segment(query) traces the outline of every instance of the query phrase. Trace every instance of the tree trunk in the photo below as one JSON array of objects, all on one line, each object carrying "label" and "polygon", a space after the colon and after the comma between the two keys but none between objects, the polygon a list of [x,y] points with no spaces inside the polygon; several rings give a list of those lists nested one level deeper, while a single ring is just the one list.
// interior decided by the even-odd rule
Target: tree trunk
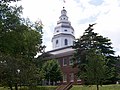
[{"label": "tree trunk", "polygon": [[97,83],[97,90],[99,90],[99,85]]},{"label": "tree trunk", "polygon": [[10,86],[10,89],[13,90],[12,86]]},{"label": "tree trunk", "polygon": [[15,85],[15,90],[18,90],[18,87],[16,82]]},{"label": "tree trunk", "polygon": [[13,90],[12,86],[13,85],[9,84],[10,90]]}]

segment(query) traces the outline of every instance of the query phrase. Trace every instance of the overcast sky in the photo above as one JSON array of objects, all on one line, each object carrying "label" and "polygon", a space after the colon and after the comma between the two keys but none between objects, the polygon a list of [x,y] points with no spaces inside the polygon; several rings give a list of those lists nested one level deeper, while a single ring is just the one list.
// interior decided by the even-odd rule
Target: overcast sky
[{"label": "overcast sky", "polygon": [[52,45],[51,41],[53,34],[54,28],[56,25],[62,10],[63,6],[65,6],[65,8],[67,11],[67,16],[69,17],[69,21],[71,21],[71,23],[75,31],[75,37],[77,38],[81,36],[86,28],[87,28],[89,24],[96,23],[97,23],[94,27],[94,32],[96,32],[105,37],[107,37],[112,40],[110,41],[114,44],[111,45],[113,46],[115,51],[116,51],[116,55],[120,55],[120,0],[65,0],[66,2],[67,3],[63,3],[63,0],[21,0],[23,1],[19,3],[23,6],[23,15],[26,19],[26,17],[30,18],[31,21],[36,21],[37,19],[41,19],[44,26],[43,29],[44,34],[43,37],[43,41],[46,46],[47,46],[46,51],[52,50]]}]

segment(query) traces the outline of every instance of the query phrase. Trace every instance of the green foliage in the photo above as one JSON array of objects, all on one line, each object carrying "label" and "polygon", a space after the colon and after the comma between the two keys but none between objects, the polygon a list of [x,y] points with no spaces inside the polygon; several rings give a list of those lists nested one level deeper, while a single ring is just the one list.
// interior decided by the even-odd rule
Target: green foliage
[{"label": "green foliage", "polygon": [[81,74],[80,75],[81,79],[83,79],[85,83],[86,84],[95,85],[93,84],[98,85],[102,85],[106,80],[109,76],[108,72],[109,70],[107,64],[106,60],[105,62],[105,57],[102,55],[100,51],[90,50],[89,50],[88,54],[86,56],[86,63],[85,64],[81,64],[81,67],[84,67],[84,71],[80,72]]},{"label": "green foliage", "polygon": [[[77,85],[73,86],[70,90],[96,90],[96,87],[94,86],[86,86]],[[120,86],[120,85],[104,85],[100,87],[100,90],[119,90]]]},{"label": "green foliage", "polygon": [[[35,86],[37,87],[33,86],[35,87],[20,87],[19,90],[55,90],[56,88],[56,86]],[[0,90],[8,90],[8,88],[6,87],[0,87]]]},{"label": "green foliage", "polygon": [[73,60],[77,60],[77,64],[74,65],[79,68],[79,72],[78,75],[83,79],[85,83],[89,84],[93,84],[100,85],[107,79],[111,79],[109,78],[114,77],[114,69],[115,61],[113,48],[111,46],[112,42],[111,44],[110,39],[104,37],[100,35],[97,35],[99,34],[92,31],[95,30],[91,27],[96,24],[91,24],[93,25],[89,25],[89,26],[85,31],[81,37],[75,41],[73,48],[75,49],[75,51],[74,55]]},{"label": "green foliage", "polygon": [[118,56],[116,60],[116,68],[115,66],[116,71],[117,81],[120,81],[120,57]]},{"label": "green foliage", "polygon": [[10,2],[8,3],[12,2],[21,1],[19,0],[1,0],[0,3],[5,2],[3,3],[7,3]]},{"label": "green foliage", "polygon": [[56,90],[56,86],[38,86],[36,87],[30,87],[29,90]]},{"label": "green foliage", "polygon": [[22,12],[22,7],[12,6],[9,5],[10,2],[8,2],[13,0],[2,0],[0,3],[0,84],[8,86],[12,89],[13,84],[16,88],[16,90],[17,90],[17,84],[21,84],[20,85],[24,84],[31,85],[36,83],[36,81],[39,77],[39,71],[36,67],[33,61],[34,61],[34,56],[38,53],[36,52],[41,52],[42,48],[42,27],[41,22],[38,21],[33,24],[28,20],[22,19],[20,16]]},{"label": "green foliage", "polygon": [[[83,62],[85,61],[85,55],[87,54],[87,50],[92,49],[96,49],[102,51],[100,52],[108,58],[106,59],[112,60],[112,64],[113,62],[113,58],[115,58],[111,55],[114,55],[113,47],[111,47],[112,42],[111,44],[110,39],[104,37],[100,35],[97,35],[99,34],[92,31],[95,29],[92,28],[94,24],[93,25],[89,25],[89,26],[85,31],[81,37],[75,41],[73,48],[75,48],[76,49],[75,56],[79,61],[80,58],[82,63]],[[79,57],[80,54],[81,57]]]},{"label": "green foliage", "polygon": [[61,81],[62,77],[61,71],[58,63],[56,60],[50,60],[46,62],[45,62],[42,68],[45,74],[45,78],[48,82],[49,80],[53,83],[54,82]]}]

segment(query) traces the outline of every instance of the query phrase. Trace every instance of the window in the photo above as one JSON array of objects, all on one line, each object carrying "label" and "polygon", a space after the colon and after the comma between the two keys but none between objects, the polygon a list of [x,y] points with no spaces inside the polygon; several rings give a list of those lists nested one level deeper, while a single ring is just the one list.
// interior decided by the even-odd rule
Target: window
[{"label": "window", "polygon": [[60,60],[57,60],[57,62],[60,68],[61,64]]},{"label": "window", "polygon": [[68,45],[68,40],[66,38],[64,42],[65,42],[65,45]]},{"label": "window", "polygon": [[67,66],[67,59],[63,58],[63,66]]},{"label": "window", "polygon": [[64,31],[68,32],[67,31],[66,28]]},{"label": "window", "polygon": [[70,73],[70,82],[74,82],[74,73]]},{"label": "window", "polygon": [[58,44],[58,40],[56,40],[56,44]]},{"label": "window", "polygon": [[81,81],[80,77],[78,75],[77,80],[77,81]]},{"label": "window", "polygon": [[73,61],[72,58],[69,58],[69,65],[73,65]]},{"label": "window", "polygon": [[67,82],[67,74],[63,74],[63,82]]}]

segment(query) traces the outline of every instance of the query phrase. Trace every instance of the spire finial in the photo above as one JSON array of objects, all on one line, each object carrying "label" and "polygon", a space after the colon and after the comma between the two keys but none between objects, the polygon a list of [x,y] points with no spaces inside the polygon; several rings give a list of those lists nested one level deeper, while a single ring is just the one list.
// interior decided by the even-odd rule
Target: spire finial
[{"label": "spire finial", "polygon": [[63,1],[63,10],[65,7],[64,8],[66,1],[64,0]]}]

